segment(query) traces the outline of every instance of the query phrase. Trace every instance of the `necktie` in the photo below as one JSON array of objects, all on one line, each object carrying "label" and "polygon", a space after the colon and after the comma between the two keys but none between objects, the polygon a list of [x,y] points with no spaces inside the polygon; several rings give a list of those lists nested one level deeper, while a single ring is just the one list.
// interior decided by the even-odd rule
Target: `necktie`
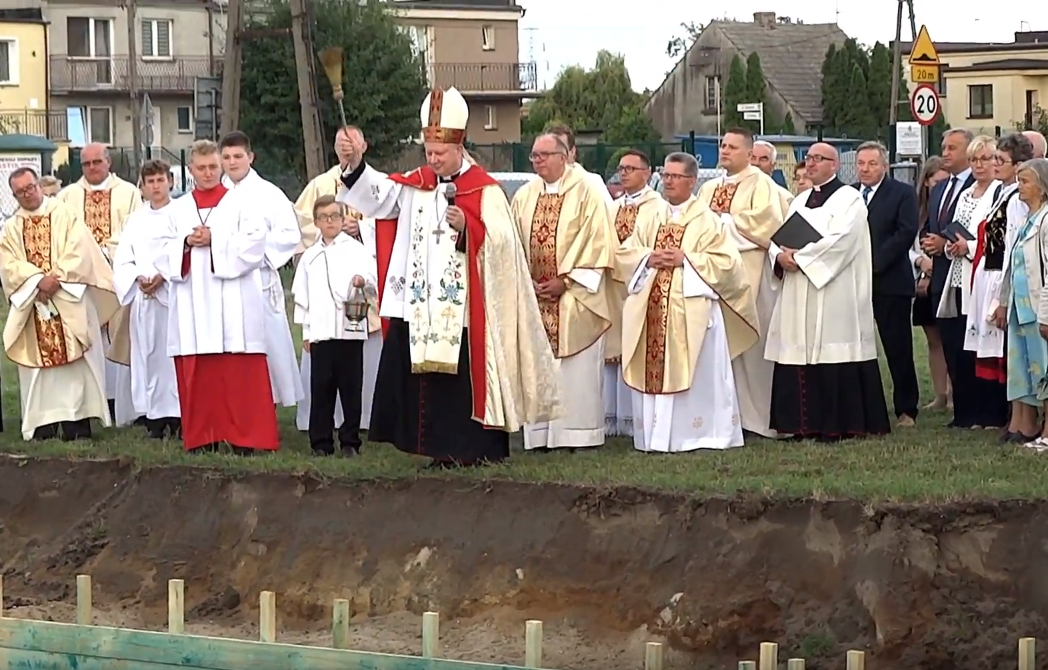
[{"label": "necktie", "polygon": [[868,186],[864,186],[862,194],[864,200],[864,204],[868,205],[869,203],[870,196],[872,192],[872,187]]},{"label": "necktie", "polygon": [[944,195],[939,211],[938,222],[942,223],[946,222],[949,217],[949,206],[952,201],[955,188],[959,179],[955,176],[951,178],[949,187]]}]

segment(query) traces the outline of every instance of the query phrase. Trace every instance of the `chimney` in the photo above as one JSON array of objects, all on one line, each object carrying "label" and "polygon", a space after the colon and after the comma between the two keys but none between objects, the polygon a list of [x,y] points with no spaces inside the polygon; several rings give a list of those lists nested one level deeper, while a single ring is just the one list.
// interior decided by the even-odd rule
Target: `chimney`
[{"label": "chimney", "polygon": [[776,24],[776,12],[755,12],[753,15],[753,23],[757,24],[765,28],[774,28]]}]

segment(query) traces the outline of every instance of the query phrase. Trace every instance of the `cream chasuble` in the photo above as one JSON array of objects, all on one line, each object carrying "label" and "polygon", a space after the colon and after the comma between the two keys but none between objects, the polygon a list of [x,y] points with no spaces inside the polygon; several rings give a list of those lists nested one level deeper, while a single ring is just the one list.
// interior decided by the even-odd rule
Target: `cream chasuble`
[{"label": "cream chasuble", "polygon": [[[794,257],[801,271],[784,273],[768,332],[765,356],[771,361],[791,365],[816,365],[875,360],[878,356],[872,302],[872,255],[866,208],[858,191],[853,187],[845,185],[837,189],[820,208],[809,209],[805,205],[813,190],[809,189],[794,200],[786,217],[798,211],[824,238],[795,252]],[[773,244],[769,254],[775,257],[780,250]]]},{"label": "cream chasuble", "polygon": [[538,177],[517,192],[511,205],[519,226],[533,281],[540,282],[561,276],[568,288],[556,301],[538,300],[547,339],[554,354],[560,361],[560,380],[564,393],[564,418],[525,426],[525,449],[602,446],[605,438],[603,395],[604,373],[604,337],[611,324],[605,273],[610,269],[617,240],[603,196],[588,182],[582,169],[568,169],[557,183],[548,184]]},{"label": "cream chasuble", "polygon": [[613,204],[614,200],[611,195],[604,178],[600,175],[589,171],[579,163],[570,164],[569,169],[578,171],[582,176],[584,180],[592,189],[596,193],[598,193],[609,207]]},{"label": "cream chasuble", "polygon": [[776,299],[776,284],[773,274],[774,270],[767,253],[772,235],[782,226],[789,203],[788,194],[758,168],[749,166],[736,174],[703,183],[698,197],[721,218],[740,252],[755,297],[760,338],[757,344],[732,361],[744,429],[765,437],[775,437],[776,433],[770,429],[771,389],[775,364],[764,357],[767,331]]},{"label": "cream chasuble", "polygon": [[[623,380],[621,368],[621,333],[622,307],[627,295],[625,282],[609,273],[606,281],[611,321],[611,326],[605,339],[604,401],[606,433],[610,435],[632,436],[632,393]],[[634,194],[626,194],[615,200],[611,207],[610,218],[614,226],[618,244],[623,243],[632,233],[639,219],[651,218],[664,202],[657,192],[646,186]]]},{"label": "cream chasuble", "polygon": [[[616,254],[616,274],[630,277],[623,318],[623,372],[626,383],[634,390],[634,445],[641,451],[676,452],[707,448],[720,449],[743,445],[742,430],[730,361],[753,346],[757,342],[756,310],[745,267],[726,227],[705,204],[693,197],[678,206],[663,204],[656,216],[641,222]],[[652,250],[680,249],[685,253],[683,266],[671,270],[646,267]]]},{"label": "cream chasuble", "polygon": [[[69,206],[75,214],[82,217],[105,256],[111,263],[122,232],[130,215],[142,207],[143,203],[140,189],[135,185],[122,179],[116,175],[110,174],[102,183],[92,186],[85,177],[61,190],[56,198]],[[130,343],[126,310],[120,309],[108,327],[103,327],[103,345],[106,358],[106,381],[107,397],[115,403],[118,398],[124,406],[131,402]]]},{"label": "cream chasuble", "polygon": [[[112,271],[90,231],[68,207],[54,199],[46,198],[40,209],[32,213],[21,209],[6,223],[0,236],[0,274],[5,294],[11,303],[4,329],[4,347],[8,357],[18,368],[21,394],[22,434],[25,440],[31,439],[36,428],[54,423],[99,418],[106,427],[112,424],[106,400],[101,324],[108,322],[120,307],[113,292]],[[48,274],[55,276],[62,286],[46,303],[38,301],[37,284]]]}]

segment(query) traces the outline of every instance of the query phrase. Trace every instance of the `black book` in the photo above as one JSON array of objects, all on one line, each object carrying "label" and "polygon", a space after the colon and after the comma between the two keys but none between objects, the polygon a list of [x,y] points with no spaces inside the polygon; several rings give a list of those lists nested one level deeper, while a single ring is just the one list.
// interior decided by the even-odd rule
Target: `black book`
[{"label": "black book", "polygon": [[820,241],[823,236],[799,213],[795,211],[772,237],[772,241],[780,247],[797,250],[802,248],[809,244]]},{"label": "black book", "polygon": [[952,242],[956,242],[962,239],[969,241],[975,240],[975,235],[971,233],[968,229],[958,222],[954,221],[947,225],[942,231],[943,236]]}]

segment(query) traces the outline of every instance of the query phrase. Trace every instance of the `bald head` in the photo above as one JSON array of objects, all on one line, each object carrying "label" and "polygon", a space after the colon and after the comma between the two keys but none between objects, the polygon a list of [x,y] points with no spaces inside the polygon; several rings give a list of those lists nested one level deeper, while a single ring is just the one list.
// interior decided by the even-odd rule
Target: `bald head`
[{"label": "bald head", "polygon": [[1037,131],[1029,130],[1022,133],[1030,141],[1033,146],[1033,158],[1045,158],[1048,150],[1048,144],[1044,135]]},{"label": "bald head", "polygon": [[808,153],[816,152],[819,155],[834,160],[838,160],[839,158],[836,148],[829,144],[820,142],[812,145]]},{"label": "bald head", "polygon": [[104,143],[89,143],[81,151],[80,156],[83,175],[87,182],[94,186],[101,185],[110,176],[110,158],[108,148]]},{"label": "bald head", "polygon": [[839,163],[837,150],[830,144],[820,142],[811,145],[807,152],[805,163],[806,174],[814,186],[820,186],[828,182],[836,175]]}]

